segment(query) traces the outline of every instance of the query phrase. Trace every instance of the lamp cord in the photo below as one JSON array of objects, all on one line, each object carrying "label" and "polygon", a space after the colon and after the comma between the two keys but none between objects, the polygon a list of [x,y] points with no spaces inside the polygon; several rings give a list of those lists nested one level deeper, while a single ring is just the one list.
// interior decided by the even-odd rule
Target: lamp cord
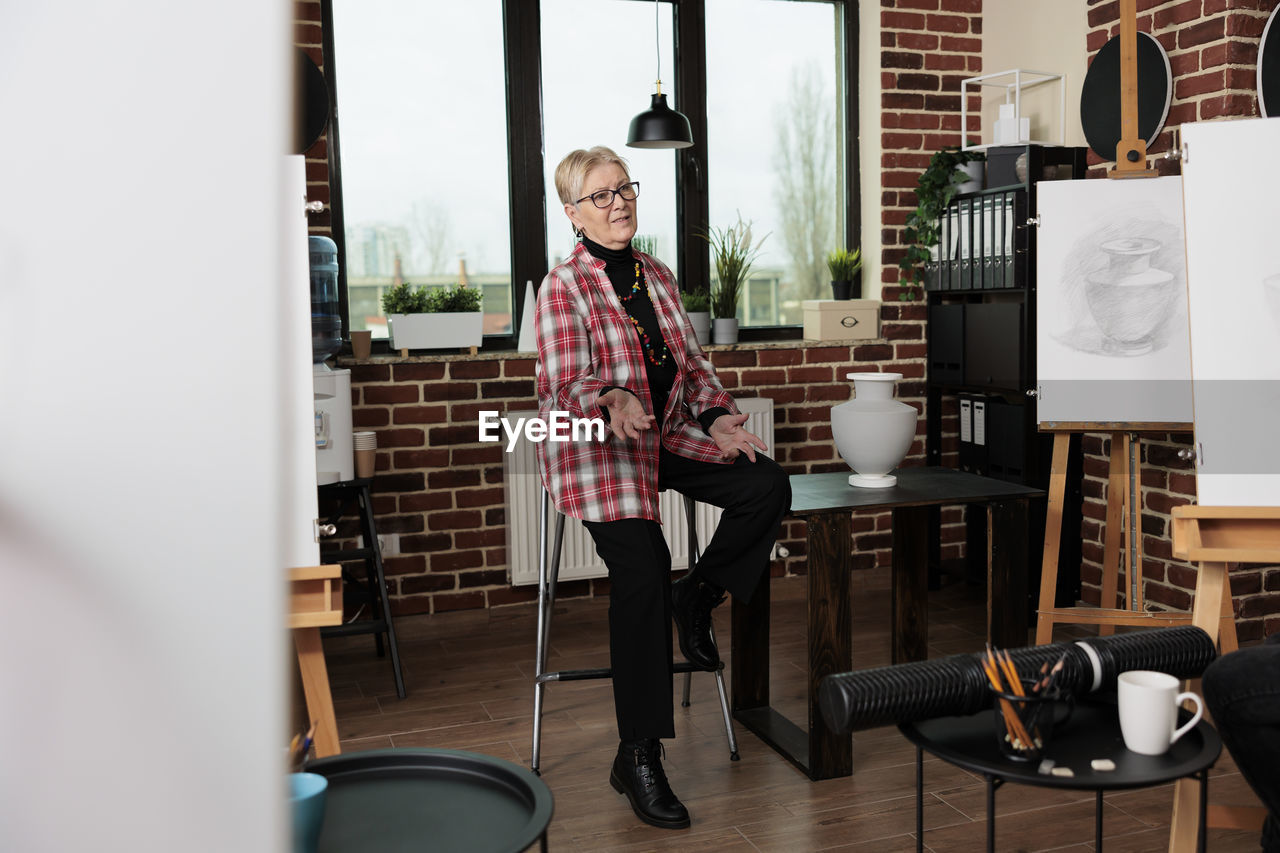
[{"label": "lamp cord", "polygon": [[656,81],[657,92],[661,94],[660,63],[660,45],[659,22],[659,0],[655,0],[655,51],[657,58]]}]

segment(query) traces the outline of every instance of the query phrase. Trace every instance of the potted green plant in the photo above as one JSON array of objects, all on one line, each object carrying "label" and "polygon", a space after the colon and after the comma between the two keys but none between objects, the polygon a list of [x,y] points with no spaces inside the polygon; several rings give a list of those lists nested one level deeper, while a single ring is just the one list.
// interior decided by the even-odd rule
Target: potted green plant
[{"label": "potted green plant", "polygon": [[717,284],[710,296],[711,310],[714,317],[713,332],[713,342],[717,344],[735,344],[738,339],[737,305],[742,285],[748,278],[752,267],[768,234],[753,244],[751,232],[751,221],[744,223],[739,215],[736,224],[724,229],[709,228],[702,236],[710,244],[717,277]]},{"label": "potted green plant", "polygon": [[936,260],[940,233],[939,219],[960,189],[961,185],[973,180],[973,176],[961,168],[968,164],[983,160],[985,155],[979,151],[964,151],[956,147],[949,147],[934,153],[928,167],[918,180],[916,193],[918,206],[907,218],[903,238],[907,245],[906,254],[898,261],[900,283],[905,288],[900,298],[906,301],[914,300],[917,296],[912,288],[923,283],[922,269],[924,264]]},{"label": "potted green plant", "polygon": [[860,248],[855,248],[851,251],[841,248],[828,253],[826,261],[831,275],[833,298],[837,300],[846,300],[852,298],[861,298],[861,272],[862,262]]},{"label": "potted green plant", "polygon": [[423,287],[413,288],[407,281],[383,293],[382,306],[387,319],[391,349],[401,350],[476,347],[483,342],[483,326],[482,295],[479,290],[460,286],[430,289]]},{"label": "potted green plant", "polygon": [[683,292],[681,296],[682,304],[694,330],[698,343],[703,346],[709,344],[711,340],[711,328],[710,297],[709,293],[703,290]]}]

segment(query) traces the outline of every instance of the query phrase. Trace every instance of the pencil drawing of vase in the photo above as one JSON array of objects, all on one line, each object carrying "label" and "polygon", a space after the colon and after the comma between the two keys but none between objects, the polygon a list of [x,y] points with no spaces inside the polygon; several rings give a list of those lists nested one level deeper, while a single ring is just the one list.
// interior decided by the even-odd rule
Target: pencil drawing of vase
[{"label": "pencil drawing of vase", "polygon": [[1126,356],[1142,355],[1153,350],[1153,334],[1159,331],[1168,320],[1177,302],[1179,286],[1172,273],[1151,267],[1151,256],[1163,246],[1159,241],[1148,238],[1122,238],[1101,243],[1100,250],[1108,255],[1108,265],[1087,276],[1086,296],[1090,311],[1105,337],[1104,348],[1107,353]]},{"label": "pencil drawing of vase", "polygon": [[833,437],[840,455],[856,473],[849,477],[850,485],[867,488],[887,488],[896,484],[896,478],[888,473],[904,459],[914,439],[918,414],[915,408],[892,398],[894,382],[902,378],[902,373],[856,373],[848,373],[846,378],[854,380],[856,399],[831,407],[831,426]]},{"label": "pencil drawing of vase", "polygon": [[1263,281],[1264,295],[1272,317],[1277,329],[1280,330],[1280,274],[1276,274],[1268,277]]}]

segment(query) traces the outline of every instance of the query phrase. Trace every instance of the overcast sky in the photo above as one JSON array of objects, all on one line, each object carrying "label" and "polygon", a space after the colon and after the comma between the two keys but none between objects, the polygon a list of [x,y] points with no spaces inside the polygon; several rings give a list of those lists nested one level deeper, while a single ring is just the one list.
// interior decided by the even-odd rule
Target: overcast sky
[{"label": "overcast sky", "polygon": [[[449,223],[454,253],[465,251],[470,271],[509,272],[508,197],[501,0],[333,0],[345,220],[348,225],[411,222],[414,208],[441,211]],[[573,245],[570,230],[550,179],[555,165],[569,150],[602,143],[628,159],[632,176],[642,184],[638,213],[639,233],[659,236],[659,255],[674,265],[674,152],[625,148],[630,119],[648,107],[656,71],[653,3],[643,0],[542,0],[544,129],[550,254],[563,254]],[[756,223],[756,235],[776,230],[773,196],[774,122],[785,115],[792,68],[816,61],[834,98],[834,14],[830,4],[766,0],[707,0],[709,139],[695,141],[715,166],[710,178],[712,226],[731,225],[737,210]],[[658,6],[663,90],[675,109],[670,3]],[[783,248],[777,233],[767,241],[762,266]]]}]

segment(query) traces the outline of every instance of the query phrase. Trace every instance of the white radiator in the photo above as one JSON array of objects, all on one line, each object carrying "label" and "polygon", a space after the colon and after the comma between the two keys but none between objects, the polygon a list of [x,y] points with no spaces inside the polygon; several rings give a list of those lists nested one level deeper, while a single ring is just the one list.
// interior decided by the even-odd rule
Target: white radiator
[{"label": "white radiator", "polygon": [[[536,459],[536,445],[521,438],[511,452],[504,455],[506,522],[506,544],[510,582],[514,585],[535,585],[538,578],[538,517],[542,487]],[[607,576],[607,570],[596,554],[594,540],[577,519],[566,518],[559,575],[563,581]],[[669,490],[660,494],[660,508],[665,536],[671,553],[673,569],[686,569],[689,563],[687,526],[682,496],[677,492]],[[745,398],[736,401],[740,411],[749,417],[744,427],[762,439],[772,457],[774,442],[773,402],[771,398]],[[722,509],[698,502],[695,509],[699,547],[704,549],[719,520]],[[514,423],[516,418],[537,416],[537,412],[506,412],[502,415]],[[548,526],[548,536],[554,535],[554,514]]]}]

